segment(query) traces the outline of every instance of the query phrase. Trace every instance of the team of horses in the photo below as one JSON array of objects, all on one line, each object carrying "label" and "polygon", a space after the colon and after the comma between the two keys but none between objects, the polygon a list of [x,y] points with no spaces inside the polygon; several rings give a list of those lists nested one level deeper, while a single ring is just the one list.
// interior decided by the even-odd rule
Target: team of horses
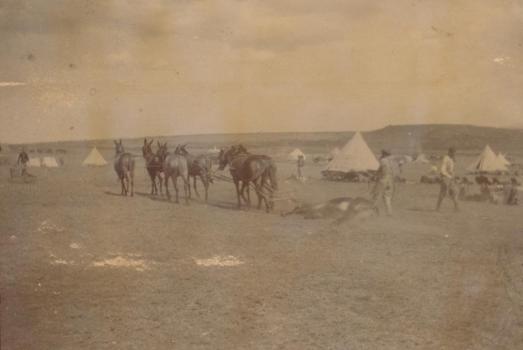
[{"label": "team of horses", "polygon": [[[142,155],[145,161],[145,166],[151,181],[151,195],[163,195],[163,185],[168,199],[172,200],[169,190],[169,181],[171,181],[175,192],[175,202],[179,203],[178,177],[182,180],[185,201],[188,205],[191,195],[190,179],[193,179],[194,192],[200,197],[197,187],[197,178],[201,181],[204,187],[205,193],[204,198],[207,203],[210,184],[213,182],[212,160],[206,155],[193,155],[186,149],[186,145],[178,145],[173,152],[169,152],[167,144],[157,141],[157,151],[153,151],[154,140],[145,139],[142,148]],[[258,210],[264,202],[267,213],[275,207],[271,196],[278,188],[276,174],[277,170],[276,165],[271,157],[265,155],[251,154],[243,145],[233,145],[220,151],[218,158],[219,170],[223,170],[228,166],[234,184],[236,189],[238,210],[242,207],[242,203],[249,207],[251,206],[250,193],[250,188],[254,189],[258,199]],[[125,196],[134,196],[134,177],[135,161],[133,155],[125,151],[122,140],[114,140],[116,156],[114,163],[114,168],[121,183],[121,194]]]}]

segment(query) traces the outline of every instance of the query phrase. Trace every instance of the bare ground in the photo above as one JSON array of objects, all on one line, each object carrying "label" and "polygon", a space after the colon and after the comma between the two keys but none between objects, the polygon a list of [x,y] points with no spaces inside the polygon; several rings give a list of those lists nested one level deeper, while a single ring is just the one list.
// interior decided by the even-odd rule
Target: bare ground
[{"label": "bare ground", "polygon": [[[232,185],[218,182],[212,186],[209,205],[195,199],[189,206],[151,198],[144,170],[138,168],[135,198],[122,198],[111,167],[93,170],[68,165],[60,170],[44,169],[32,170],[39,178],[29,185],[0,182],[1,349],[523,349],[523,217],[521,208],[465,202],[461,213],[453,213],[449,202],[441,214],[432,211],[439,188],[425,185],[402,185],[395,200],[395,215],[391,218],[382,217],[334,226],[327,220],[311,221],[295,216],[285,218],[253,209],[236,211]],[[280,181],[283,188],[293,189],[301,200],[318,201],[343,195],[367,195],[366,185],[325,182],[311,178],[305,185],[283,181],[293,169],[281,164]],[[277,213],[286,203],[280,202]]]}]

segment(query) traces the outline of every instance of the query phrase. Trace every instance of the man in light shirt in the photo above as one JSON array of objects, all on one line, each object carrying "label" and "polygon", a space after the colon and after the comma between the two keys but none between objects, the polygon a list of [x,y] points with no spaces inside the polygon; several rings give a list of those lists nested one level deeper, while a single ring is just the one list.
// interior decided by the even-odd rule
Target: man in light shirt
[{"label": "man in light shirt", "polygon": [[394,175],[392,161],[390,158],[390,153],[382,149],[382,153],[380,159],[380,166],[378,170],[377,175],[376,184],[373,191],[373,197],[376,207],[380,198],[382,198],[385,204],[386,210],[387,215],[392,216],[392,199],[394,192]]},{"label": "man in light shirt", "polygon": [[454,148],[449,148],[448,155],[444,156],[440,170],[440,191],[436,208],[437,211],[439,211],[443,200],[448,194],[454,203],[454,207],[455,211],[459,211],[458,198],[458,190],[457,185],[455,179],[455,174],[454,170],[455,166],[455,154],[456,152]]}]

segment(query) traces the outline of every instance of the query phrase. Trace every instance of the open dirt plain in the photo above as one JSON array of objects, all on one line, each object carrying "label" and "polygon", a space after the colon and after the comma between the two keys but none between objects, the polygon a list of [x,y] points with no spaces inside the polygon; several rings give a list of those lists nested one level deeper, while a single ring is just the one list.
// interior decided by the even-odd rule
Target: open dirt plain
[{"label": "open dirt plain", "polygon": [[[150,186],[143,167],[136,168],[135,198],[119,197],[119,185],[111,165],[100,168],[81,168],[79,156],[58,169],[30,169],[38,178],[31,184],[8,183],[7,167],[1,168],[0,197],[1,349],[228,349],[439,349],[523,349],[523,212],[520,207],[497,206],[485,203],[463,203],[461,212],[454,214],[448,201],[441,213],[433,212],[438,186],[402,183],[397,192],[394,216],[359,220],[335,226],[328,220],[305,220],[298,216],[280,217],[289,204],[280,201],[272,215],[255,209],[236,211],[233,185],[219,181],[212,185],[208,205],[195,199],[187,206],[148,196]],[[368,196],[367,185],[321,181],[318,167],[308,163],[306,184],[284,180],[294,171],[292,163],[278,163],[280,188],[293,191],[298,199],[313,202],[341,196]]]}]

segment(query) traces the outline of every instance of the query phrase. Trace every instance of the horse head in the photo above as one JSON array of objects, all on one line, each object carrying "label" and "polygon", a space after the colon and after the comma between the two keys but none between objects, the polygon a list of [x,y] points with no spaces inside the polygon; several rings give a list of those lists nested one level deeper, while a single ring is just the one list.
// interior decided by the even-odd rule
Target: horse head
[{"label": "horse head", "polygon": [[184,145],[177,145],[177,146],[174,153],[178,155],[186,156],[190,153],[186,150],[186,144],[182,144]]},{"label": "horse head", "polygon": [[230,158],[230,154],[234,152],[234,146],[226,150],[222,149],[220,149],[220,152],[218,156],[219,166],[219,170],[223,170],[227,165],[229,162]]},{"label": "horse head", "polygon": [[162,162],[167,157],[168,151],[167,142],[166,142],[163,144],[162,145],[159,141],[158,144],[157,156]]},{"label": "horse head", "polygon": [[180,146],[179,149],[180,154],[184,156],[187,156],[189,153],[186,149],[187,144],[184,144]]},{"label": "horse head", "polygon": [[122,142],[121,138],[119,141],[115,140],[114,139],[115,149],[116,155],[123,154],[125,152],[124,147],[122,143]]},{"label": "horse head", "polygon": [[240,144],[235,147],[236,149],[236,154],[246,154],[248,153],[247,149],[242,145],[244,144]]},{"label": "horse head", "polygon": [[149,155],[153,154],[152,147],[153,141],[155,140],[151,140],[149,143],[145,137],[144,141],[144,145],[142,147],[142,152],[144,157],[148,155]]}]

